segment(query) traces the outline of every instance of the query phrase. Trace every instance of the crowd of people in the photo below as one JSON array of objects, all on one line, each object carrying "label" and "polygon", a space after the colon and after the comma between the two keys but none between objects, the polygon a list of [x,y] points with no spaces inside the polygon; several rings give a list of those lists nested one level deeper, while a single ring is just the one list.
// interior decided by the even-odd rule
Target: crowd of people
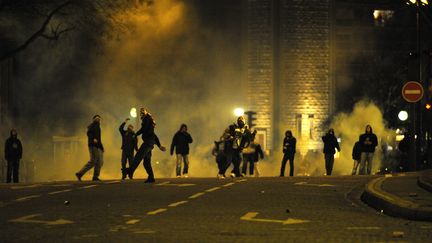
[{"label": "crowd of people", "polygon": [[[239,116],[237,121],[226,128],[219,140],[214,142],[214,148],[212,153],[215,157],[218,168],[217,178],[223,179],[227,177],[226,172],[232,165],[229,177],[260,176],[259,161],[265,158],[261,145],[256,140],[257,130],[252,131],[246,124],[244,116]],[[162,151],[166,151],[166,147],[161,144],[159,139],[155,132],[156,123],[146,108],[140,108],[141,128],[135,132],[133,125],[129,124],[125,130],[125,126],[129,122],[129,117],[120,125],[119,130],[122,138],[121,153],[121,180],[128,178],[133,179],[134,172],[142,161],[148,176],[146,183],[156,182],[151,162],[152,152],[155,144]],[[79,182],[87,172],[93,168],[93,181],[99,181],[100,172],[104,162],[103,158],[104,148],[101,137],[101,116],[95,115],[91,124],[87,127],[88,147],[90,159],[75,175]],[[371,174],[375,149],[378,144],[377,137],[373,132],[371,126],[367,125],[364,133],[360,135],[358,140],[354,145],[352,151],[353,164],[352,175],[360,174],[367,175]],[[181,124],[180,128],[173,136],[170,148],[170,156],[176,155],[176,161],[175,172],[177,177],[188,177],[189,165],[189,146],[193,141],[192,137],[188,132],[187,124]],[[19,162],[22,157],[22,145],[17,136],[17,131],[13,128],[5,145],[5,157],[7,161],[7,182],[19,182]],[[334,129],[330,129],[322,138],[326,175],[330,176],[333,170],[335,153],[341,150]],[[286,165],[289,160],[290,169],[289,176],[294,176],[294,160],[296,152],[296,140],[291,130],[286,130],[282,146],[283,156],[280,171],[280,178],[285,176]],[[138,148],[138,139],[140,135],[143,141]]]}]

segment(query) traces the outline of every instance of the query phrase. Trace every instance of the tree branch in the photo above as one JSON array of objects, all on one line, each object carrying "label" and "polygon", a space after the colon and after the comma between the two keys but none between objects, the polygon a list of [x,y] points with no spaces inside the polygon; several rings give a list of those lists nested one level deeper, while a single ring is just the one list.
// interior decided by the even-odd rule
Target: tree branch
[{"label": "tree branch", "polygon": [[[68,5],[72,3],[73,0],[69,0],[58,6],[49,13],[39,29],[33,34],[22,44],[13,50],[10,51],[0,56],[0,61],[2,61],[11,57],[27,48],[28,46],[40,37],[44,37],[46,38],[44,33],[48,25],[56,13],[57,13],[62,9]],[[70,30],[71,29],[66,29],[62,31],[60,32],[63,33]],[[58,40],[58,35],[57,38]]]}]

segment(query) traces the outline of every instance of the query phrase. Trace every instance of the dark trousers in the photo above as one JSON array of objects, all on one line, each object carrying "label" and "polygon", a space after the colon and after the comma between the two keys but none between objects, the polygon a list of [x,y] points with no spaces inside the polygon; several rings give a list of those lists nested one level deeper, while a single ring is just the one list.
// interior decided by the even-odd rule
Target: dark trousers
[{"label": "dark trousers", "polygon": [[129,163],[129,168],[133,162],[134,156],[134,151],[132,150],[133,151],[122,150],[121,161],[121,169],[123,177],[127,176],[126,175],[126,164]]},{"label": "dark trousers", "polygon": [[221,152],[216,155],[216,161],[218,165],[218,174],[223,175],[225,174],[227,167],[227,158],[225,154],[226,153]]},{"label": "dark trousers", "polygon": [[333,169],[334,161],[334,154],[324,154],[325,159],[326,175],[329,176],[331,175]]},{"label": "dark trousers", "polygon": [[129,173],[132,178],[134,172],[141,162],[141,160],[144,160],[143,164],[146,171],[148,175],[148,178],[153,179],[154,179],[154,176],[151,164],[151,152],[153,148],[153,144],[149,144],[143,143],[138,150],[136,154],[132,164],[130,164]]},{"label": "dark trousers", "polygon": [[287,161],[289,160],[290,166],[290,176],[293,176],[294,172],[294,154],[286,153],[285,152],[282,162],[281,167],[280,176],[284,176],[285,173],[285,169]]},{"label": "dark trousers", "polygon": [[19,181],[19,159],[15,159],[13,160],[7,160],[7,183],[10,183],[13,176],[13,181],[14,183],[18,183]]},{"label": "dark trousers", "polygon": [[240,171],[240,167],[242,160],[242,155],[240,151],[238,150],[233,150],[235,151],[232,154],[233,171],[232,169],[231,173],[234,173],[236,177],[240,177],[241,176]]},{"label": "dark trousers", "polygon": [[254,174],[254,154],[252,153],[250,154],[243,154],[243,158],[242,173],[245,174],[246,174],[248,163],[249,165],[249,174],[252,175]]}]

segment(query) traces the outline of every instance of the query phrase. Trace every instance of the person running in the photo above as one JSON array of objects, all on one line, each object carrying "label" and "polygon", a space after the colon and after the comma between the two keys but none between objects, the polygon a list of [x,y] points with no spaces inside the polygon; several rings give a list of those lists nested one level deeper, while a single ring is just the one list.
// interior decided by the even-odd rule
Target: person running
[{"label": "person running", "polygon": [[93,117],[93,122],[88,126],[87,135],[88,139],[88,143],[90,158],[89,162],[86,163],[82,169],[75,174],[78,180],[81,181],[82,176],[89,170],[94,167],[94,171],[92,181],[100,181],[99,177],[100,171],[103,165],[103,158],[104,148],[101,139],[101,130],[100,126],[101,118],[98,114]]},{"label": "person running", "polygon": [[189,162],[188,154],[189,156],[189,144],[193,141],[191,136],[187,131],[187,125],[183,123],[180,127],[179,131],[174,135],[172,141],[170,151],[171,156],[172,156],[174,152],[174,148],[175,148],[176,156],[176,174],[177,178],[182,176],[181,172],[182,161],[184,165],[183,170],[183,175],[184,177],[188,177]]},{"label": "person running", "polygon": [[[136,136],[141,135],[143,142],[139,148],[132,163],[128,169],[126,170],[128,175],[130,179],[133,179],[133,175],[136,169],[143,159],[144,167],[148,175],[148,177],[145,183],[154,183],[155,181],[153,170],[151,164],[151,151],[153,150],[154,146],[159,139],[157,137],[154,132],[155,124],[154,120],[151,115],[146,108],[140,108],[141,128],[136,132]],[[160,146],[161,151],[165,151],[165,147]]]}]

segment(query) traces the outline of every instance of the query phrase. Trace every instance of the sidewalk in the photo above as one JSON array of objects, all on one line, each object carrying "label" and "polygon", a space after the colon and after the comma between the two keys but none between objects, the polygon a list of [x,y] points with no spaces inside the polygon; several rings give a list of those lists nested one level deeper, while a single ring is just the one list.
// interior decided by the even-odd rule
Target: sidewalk
[{"label": "sidewalk", "polygon": [[398,217],[401,217],[413,220],[432,221],[432,170],[429,170],[420,172],[399,174],[393,175],[387,175],[384,177],[375,178],[368,183],[361,197],[364,202],[369,205],[386,214]]}]

